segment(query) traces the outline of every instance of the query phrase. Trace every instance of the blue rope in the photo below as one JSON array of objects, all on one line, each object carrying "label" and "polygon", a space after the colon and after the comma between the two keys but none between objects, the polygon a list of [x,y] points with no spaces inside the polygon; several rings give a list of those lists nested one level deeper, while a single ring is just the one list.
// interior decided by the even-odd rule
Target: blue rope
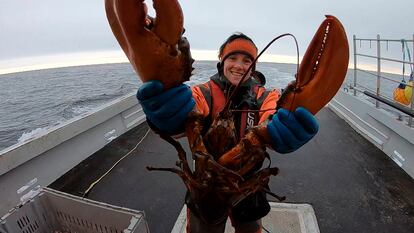
[{"label": "blue rope", "polygon": [[[410,50],[409,50],[407,41],[405,41],[406,45],[407,46],[405,46],[408,57],[410,63],[412,63],[410,52]],[[413,71],[413,64],[410,64],[411,73],[410,76],[410,81],[413,81],[414,72]]]},{"label": "blue rope", "polygon": [[[410,51],[408,47],[408,44],[406,40],[403,39],[401,40],[402,46],[403,61],[405,62],[405,58],[406,54],[407,54],[409,62],[412,63]],[[414,80],[413,79],[414,74],[413,70],[413,66],[414,65],[410,64],[411,73],[410,74],[410,81]],[[403,63],[403,82],[405,82],[405,63]]]},{"label": "blue rope", "polygon": [[402,74],[403,80],[402,80],[405,84],[405,62],[404,64],[405,60],[405,44],[404,39],[401,40],[402,50],[402,62],[403,60],[402,67]]}]

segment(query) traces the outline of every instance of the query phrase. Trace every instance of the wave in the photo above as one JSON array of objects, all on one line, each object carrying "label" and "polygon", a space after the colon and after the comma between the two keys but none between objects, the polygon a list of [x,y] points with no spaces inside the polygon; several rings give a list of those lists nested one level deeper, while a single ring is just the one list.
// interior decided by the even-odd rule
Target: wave
[{"label": "wave", "polygon": [[131,88],[130,84],[125,84],[117,89],[114,93],[108,94],[105,93],[91,96],[66,103],[66,105],[59,113],[63,118],[68,119],[81,115],[86,114],[94,110],[103,104],[107,103],[117,98],[127,94],[135,92],[137,88],[135,84],[133,88]]},{"label": "wave", "polygon": [[[4,95],[5,102],[0,108],[0,121],[4,123],[0,128],[0,149],[10,146],[16,143],[26,141],[43,134],[50,128],[72,119],[89,113],[102,105],[127,94],[136,92],[141,83],[132,68],[129,64],[110,64],[106,65],[97,65],[34,71],[4,75],[2,81],[4,85],[10,87],[0,95]],[[264,73],[268,80],[267,87],[283,87],[294,77],[290,71],[295,69],[295,65],[275,64],[258,64],[258,69]],[[207,81],[210,76],[217,72],[216,62],[195,62],[195,73],[187,84],[194,85]]]},{"label": "wave", "polygon": [[38,128],[37,128],[33,130],[26,132],[23,133],[17,140],[18,143],[22,143],[38,137],[45,135],[52,126],[46,126],[48,127]]}]

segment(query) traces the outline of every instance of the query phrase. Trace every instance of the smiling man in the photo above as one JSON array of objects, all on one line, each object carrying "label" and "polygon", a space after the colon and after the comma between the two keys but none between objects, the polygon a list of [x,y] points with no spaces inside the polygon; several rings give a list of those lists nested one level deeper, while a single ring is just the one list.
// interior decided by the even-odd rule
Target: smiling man
[{"label": "smiling man", "polygon": [[[263,123],[268,119],[267,128],[271,142],[268,146],[280,153],[289,153],[296,150],[310,140],[318,132],[318,123],[312,114],[306,109],[299,107],[291,114],[285,109],[279,109],[276,113],[276,107],[280,94],[278,90],[266,90],[264,86],[265,80],[264,75],[255,70],[254,62],[257,55],[257,48],[252,40],[247,36],[241,33],[235,33],[228,38],[220,48],[219,57],[220,61],[217,65],[218,71],[208,82],[191,88],[183,84],[165,91],[161,82],[157,81],[146,82],[139,88],[137,96],[146,114],[149,125],[157,131],[173,135],[183,133],[184,125],[190,111],[196,108],[205,118],[204,126],[208,130],[214,118],[224,107],[232,91],[241,81],[242,77],[246,75],[237,92],[231,99],[230,109],[243,111],[233,111],[231,116],[235,126],[233,139],[224,134],[215,135],[215,141],[226,142],[226,146],[207,144],[209,153],[215,158],[219,158],[225,152],[234,147],[245,134],[248,128]],[[195,233],[214,232],[220,233],[224,232],[227,216],[231,218],[236,233],[244,233],[261,232],[261,218],[267,215],[270,210],[264,191],[259,191],[250,195],[229,210],[220,204],[208,198],[213,195],[206,195],[206,200],[199,200],[196,204],[187,194],[186,203],[188,208],[187,223],[187,232]],[[254,68],[248,71],[251,64]]]}]

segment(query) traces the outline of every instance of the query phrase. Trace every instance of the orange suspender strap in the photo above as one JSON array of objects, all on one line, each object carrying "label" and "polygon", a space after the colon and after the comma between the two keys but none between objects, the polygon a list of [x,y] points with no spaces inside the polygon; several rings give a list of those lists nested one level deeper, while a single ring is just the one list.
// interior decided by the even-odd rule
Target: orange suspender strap
[{"label": "orange suspender strap", "polygon": [[223,92],[220,88],[215,82],[210,80],[208,83],[210,88],[210,95],[212,99],[212,115],[210,115],[214,118],[218,113],[222,111],[226,103],[226,98]]},{"label": "orange suspender strap", "polygon": [[258,106],[259,105],[260,106],[260,110],[267,110],[265,111],[260,112],[259,116],[259,120],[258,124],[260,124],[265,121],[275,113],[276,111],[277,102],[280,97],[280,92],[277,90],[273,90],[269,91],[264,91],[262,95],[259,90]]},{"label": "orange suspender strap", "polygon": [[[223,92],[217,84],[210,80],[208,82],[198,86],[200,90],[204,97],[209,109],[210,114],[212,117],[219,113],[224,107],[226,100],[226,99]],[[213,98],[214,95],[214,100]]]}]

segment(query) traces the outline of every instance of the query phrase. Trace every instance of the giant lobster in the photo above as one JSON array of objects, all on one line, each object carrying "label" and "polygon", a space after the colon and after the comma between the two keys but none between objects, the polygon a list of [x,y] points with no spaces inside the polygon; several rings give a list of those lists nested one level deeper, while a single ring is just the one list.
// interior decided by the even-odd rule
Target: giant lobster
[{"label": "giant lobster", "polygon": [[[161,170],[173,172],[180,176],[189,192],[192,199],[202,207],[207,195],[213,193],[226,208],[231,208],[241,201],[250,194],[265,189],[270,177],[278,173],[278,168],[265,167],[247,176],[257,164],[261,164],[268,155],[265,150],[265,145],[270,143],[266,128],[266,122],[250,129],[237,145],[216,158],[208,152],[215,148],[206,148],[205,140],[211,140],[218,136],[218,132],[227,131],[228,140],[232,140],[234,128],[234,123],[231,119],[231,113],[228,108],[224,108],[214,119],[210,128],[206,134],[202,136],[203,118],[195,109],[189,114],[185,128],[195,166],[193,171],[190,167],[184,150],[180,144],[170,136],[160,133],[161,137],[173,145],[177,150],[179,160],[174,168],[158,168],[148,167],[149,170]],[[191,55],[188,41],[183,37],[183,13],[177,0],[153,0],[153,6],[156,12],[156,17],[149,26],[145,3],[141,0],[105,0],[105,6],[108,20],[114,34],[124,52],[142,81],[157,80],[162,81],[166,90],[190,79],[193,60]],[[326,16],[313,38],[302,60],[296,76],[296,81],[287,86],[276,106],[293,110],[300,105],[315,114],[332,99],[340,87],[346,75],[349,57],[349,48],[347,38],[343,26],[335,16]],[[219,143],[207,143],[217,148],[221,148]]]}]

